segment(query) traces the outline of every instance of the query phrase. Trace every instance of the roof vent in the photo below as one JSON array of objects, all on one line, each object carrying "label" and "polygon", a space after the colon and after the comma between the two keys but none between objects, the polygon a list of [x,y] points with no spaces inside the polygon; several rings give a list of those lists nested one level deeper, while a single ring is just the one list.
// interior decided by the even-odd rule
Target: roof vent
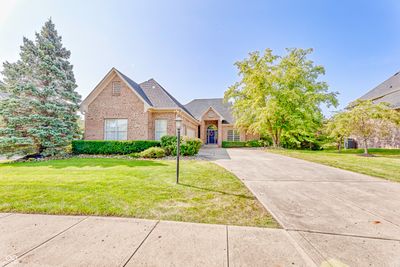
[{"label": "roof vent", "polygon": [[393,75],[394,76],[395,76],[399,74],[400,72],[398,72]]}]

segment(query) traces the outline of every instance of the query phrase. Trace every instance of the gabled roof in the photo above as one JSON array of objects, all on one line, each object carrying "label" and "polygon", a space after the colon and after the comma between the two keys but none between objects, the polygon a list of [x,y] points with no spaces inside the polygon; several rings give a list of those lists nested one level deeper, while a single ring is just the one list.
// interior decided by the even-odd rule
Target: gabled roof
[{"label": "gabled roof", "polygon": [[90,94],[84,100],[81,105],[81,110],[83,111],[87,110],[88,105],[94,100],[101,91],[105,82],[112,77],[111,75],[114,73],[120,77],[142,100],[148,108],[161,109],[180,109],[194,119],[193,115],[178,101],[171,95],[157,82],[153,78],[147,81],[140,84],[137,83],[121,72],[115,68],[112,68]]},{"label": "gabled roof", "polygon": [[227,103],[224,103],[223,98],[214,98],[212,99],[197,99],[193,100],[184,106],[189,110],[189,111],[196,119],[200,120],[201,116],[211,107],[212,108],[220,114],[226,122],[226,123],[233,124],[234,122],[231,111],[231,104]]},{"label": "gabled roof", "polygon": [[394,109],[400,108],[400,72],[397,72],[392,76],[364,95],[359,99],[366,100],[371,100],[376,103],[382,102],[386,102],[390,104]]},{"label": "gabled roof", "polygon": [[132,87],[150,106],[153,106],[152,103],[146,94],[143,90],[142,87],[127,76],[122,73],[116,69],[114,68],[116,72],[120,75],[122,79]]},{"label": "gabled roof", "polygon": [[152,107],[159,108],[180,108],[187,112],[188,114],[192,116],[188,110],[186,109],[184,105],[183,105],[171,95],[156,81],[153,78],[149,80],[139,84],[139,85],[150,100],[152,104]]}]

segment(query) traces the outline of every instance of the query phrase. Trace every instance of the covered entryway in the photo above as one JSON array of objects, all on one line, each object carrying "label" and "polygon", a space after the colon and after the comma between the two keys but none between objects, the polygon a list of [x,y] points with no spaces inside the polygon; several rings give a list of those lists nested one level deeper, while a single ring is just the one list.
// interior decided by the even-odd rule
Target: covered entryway
[{"label": "covered entryway", "polygon": [[207,135],[206,144],[218,144],[218,130],[217,126],[213,125],[209,125],[207,128]]}]

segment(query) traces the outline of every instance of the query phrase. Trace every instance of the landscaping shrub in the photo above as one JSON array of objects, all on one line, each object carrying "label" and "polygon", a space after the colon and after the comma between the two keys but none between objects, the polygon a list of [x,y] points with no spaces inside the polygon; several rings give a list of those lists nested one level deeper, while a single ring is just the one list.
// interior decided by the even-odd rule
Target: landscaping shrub
[{"label": "landscaping shrub", "polygon": [[[184,136],[185,137],[181,137],[181,149],[180,154],[182,155],[189,156],[197,155],[201,147],[202,141],[198,138],[191,138]],[[176,155],[177,140],[177,136],[163,136],[161,139],[161,146],[165,151],[166,155]]]},{"label": "landscaping shrub", "polygon": [[140,153],[142,152],[137,153],[139,152],[135,152],[128,155],[133,158],[140,158],[141,157]]},{"label": "landscaping shrub", "polygon": [[266,142],[263,140],[250,140],[248,141],[223,141],[222,143],[222,147],[225,148],[232,148],[249,147],[261,147],[265,146]]},{"label": "landscaping shrub", "polygon": [[75,154],[128,154],[141,152],[151,147],[160,147],[160,141],[148,140],[122,141],[118,141],[88,140],[73,140],[72,143],[72,152]]},{"label": "landscaping shrub", "polygon": [[247,141],[245,146],[248,147],[264,147],[265,145],[265,141],[263,140],[249,140],[251,141]]},{"label": "landscaping shrub", "polygon": [[[189,156],[193,156],[197,154],[198,154],[202,144],[202,141],[198,138],[194,138],[184,137],[183,140],[181,147],[181,155]],[[176,150],[175,153],[176,155]]]},{"label": "landscaping shrub", "polygon": [[165,151],[166,155],[176,154],[177,138],[177,136],[167,135],[161,137],[161,146]]},{"label": "landscaping shrub", "polygon": [[160,158],[165,157],[165,150],[163,148],[157,147],[152,147],[140,152],[140,156],[144,158]]}]

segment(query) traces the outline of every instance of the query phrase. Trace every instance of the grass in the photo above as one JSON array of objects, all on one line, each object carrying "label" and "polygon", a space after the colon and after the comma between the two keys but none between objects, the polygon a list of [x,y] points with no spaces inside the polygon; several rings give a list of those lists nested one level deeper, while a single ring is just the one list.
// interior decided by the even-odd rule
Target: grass
[{"label": "grass", "polygon": [[369,149],[369,153],[373,154],[375,157],[366,157],[360,156],[364,151],[361,149],[354,149],[342,150],[341,154],[337,151],[331,150],[316,151],[302,150],[289,150],[284,149],[280,150],[267,150],[270,152],[306,160],[331,166],[364,174],[378,177],[393,181],[400,182],[400,149]]},{"label": "grass", "polygon": [[119,216],[126,216],[140,218],[208,223],[270,227],[278,227],[277,223],[242,183],[239,179],[221,167],[209,162],[201,161],[181,161],[181,169],[180,184],[175,184],[175,161],[132,160],[105,158],[92,158],[84,159],[71,158],[73,159],[55,160],[42,162],[0,163],[0,212],[15,212],[32,213]]}]

